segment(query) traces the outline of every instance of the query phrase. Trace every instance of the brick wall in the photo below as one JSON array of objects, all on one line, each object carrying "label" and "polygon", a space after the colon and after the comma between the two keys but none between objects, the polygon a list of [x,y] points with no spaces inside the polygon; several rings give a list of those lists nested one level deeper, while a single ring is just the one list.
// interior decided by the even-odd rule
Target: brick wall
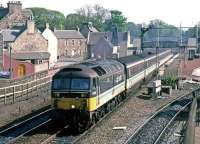
[{"label": "brick wall", "polygon": [[59,39],[58,42],[58,55],[60,59],[64,58],[65,57],[85,57],[86,53],[86,39]]},{"label": "brick wall", "polygon": [[48,42],[41,34],[37,32],[37,31],[36,29],[35,33],[28,33],[28,30],[25,30],[15,41],[11,46],[12,46],[12,51],[15,52],[48,52]]},{"label": "brick wall", "polygon": [[[26,71],[25,74],[28,75],[33,74],[34,72],[34,65],[30,63],[16,60],[12,59],[11,60],[12,74],[12,78],[14,79],[19,78],[18,71],[18,67],[19,69],[20,64],[24,64],[25,66]],[[4,71],[9,71],[10,65],[10,57],[5,54],[4,55]]]},{"label": "brick wall", "polygon": [[30,12],[27,16],[27,13],[22,10],[22,4],[20,2],[16,1],[17,2],[9,2],[8,4],[8,8],[6,8],[8,12],[7,13],[0,21],[0,29],[4,29],[11,28],[15,26],[24,26],[26,25],[26,21],[29,19],[32,14]]},{"label": "brick wall", "polygon": [[43,71],[48,70],[48,65],[49,67],[48,62],[45,62],[41,64],[35,64],[34,66],[35,72],[34,70],[35,73]]}]

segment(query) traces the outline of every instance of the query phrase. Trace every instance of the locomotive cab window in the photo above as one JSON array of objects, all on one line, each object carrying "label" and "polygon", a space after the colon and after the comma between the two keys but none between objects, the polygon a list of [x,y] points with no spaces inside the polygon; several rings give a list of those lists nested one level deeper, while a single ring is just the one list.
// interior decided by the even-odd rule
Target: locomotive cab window
[{"label": "locomotive cab window", "polygon": [[58,89],[69,89],[70,87],[70,79],[66,78],[57,78],[53,80],[53,89],[57,90]]},{"label": "locomotive cab window", "polygon": [[74,90],[89,90],[90,86],[90,84],[89,79],[83,78],[73,78],[71,81],[71,89]]},{"label": "locomotive cab window", "polygon": [[53,80],[53,82],[52,89],[57,90],[89,90],[90,86],[90,80],[86,78],[70,78],[72,79],[68,78],[57,78]]}]

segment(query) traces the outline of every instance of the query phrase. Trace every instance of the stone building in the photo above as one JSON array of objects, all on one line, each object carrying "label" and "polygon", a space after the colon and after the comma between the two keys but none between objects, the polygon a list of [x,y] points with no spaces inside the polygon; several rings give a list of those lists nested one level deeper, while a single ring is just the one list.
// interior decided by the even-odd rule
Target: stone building
[{"label": "stone building", "polygon": [[69,58],[79,58],[84,59],[86,55],[87,51],[86,44],[86,40],[80,32],[75,30],[54,30],[54,33],[56,37],[58,40],[58,54],[57,58],[61,60],[63,60]]},{"label": "stone building", "polygon": [[33,15],[31,11],[32,10],[26,9],[22,9],[22,3],[19,1],[11,1],[7,3],[7,8],[2,7],[2,4],[0,7],[0,29],[6,29],[20,27],[24,27],[26,25],[26,21],[31,18],[33,17]]},{"label": "stone building", "polygon": [[28,21],[27,22],[27,29],[26,29],[22,32],[20,34],[11,45],[13,54],[14,53],[23,52],[48,52],[48,42],[42,35],[35,26],[34,21],[30,20]]},{"label": "stone building", "polygon": [[49,61],[51,67],[52,66],[56,63],[54,62],[57,62],[57,58],[58,54],[57,55],[58,49],[58,41],[54,33],[50,28],[49,30],[49,24],[46,24],[46,28],[43,32],[42,35],[46,38],[44,39],[48,40],[48,52],[50,53],[50,57]]},{"label": "stone building", "polygon": [[[88,57],[101,58],[107,58],[118,57],[122,57],[127,56],[127,49],[133,46],[132,43],[130,32],[121,32],[113,31],[111,32],[89,32],[88,37],[88,43],[87,41],[88,48]],[[104,47],[103,49],[103,45],[106,47],[105,49]],[[106,50],[107,47],[109,50]],[[103,44],[102,46],[102,43],[105,43]],[[105,44],[106,43],[107,41],[107,44]],[[107,51],[106,53],[104,52]]]},{"label": "stone building", "polygon": [[15,78],[35,73],[40,71],[47,70],[49,65],[49,59],[50,55],[48,51],[48,42],[37,29],[35,26],[34,22],[30,20],[31,21],[27,21],[26,29],[24,30],[5,29],[0,31],[3,36],[4,43],[3,66],[3,70],[6,71],[10,71],[11,68],[12,78]]}]

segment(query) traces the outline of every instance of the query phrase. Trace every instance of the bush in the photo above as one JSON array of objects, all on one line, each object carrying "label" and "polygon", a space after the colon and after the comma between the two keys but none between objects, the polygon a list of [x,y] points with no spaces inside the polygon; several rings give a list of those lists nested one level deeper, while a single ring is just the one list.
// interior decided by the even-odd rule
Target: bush
[{"label": "bush", "polygon": [[161,81],[161,84],[167,86],[172,86],[172,88],[176,88],[175,87],[177,83],[177,77],[173,75],[168,75],[164,77],[163,77]]}]

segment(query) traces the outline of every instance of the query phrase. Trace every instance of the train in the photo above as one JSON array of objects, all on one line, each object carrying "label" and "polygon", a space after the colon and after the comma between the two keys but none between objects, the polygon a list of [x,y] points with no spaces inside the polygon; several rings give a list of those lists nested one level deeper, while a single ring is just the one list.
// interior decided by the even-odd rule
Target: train
[{"label": "train", "polygon": [[143,80],[159,67],[171,59],[173,55],[171,49],[163,49],[158,52],[152,50],[150,51],[145,51],[141,54],[128,56],[117,59],[96,60],[84,62],[65,67],[59,70],[52,78],[51,94],[52,102],[52,107],[55,108],[57,116],[56,117],[60,116],[60,119],[68,121],[69,125],[74,127],[78,132],[82,132],[90,126],[94,124],[106,114],[110,111],[118,104],[127,97],[126,93],[139,82]]}]

